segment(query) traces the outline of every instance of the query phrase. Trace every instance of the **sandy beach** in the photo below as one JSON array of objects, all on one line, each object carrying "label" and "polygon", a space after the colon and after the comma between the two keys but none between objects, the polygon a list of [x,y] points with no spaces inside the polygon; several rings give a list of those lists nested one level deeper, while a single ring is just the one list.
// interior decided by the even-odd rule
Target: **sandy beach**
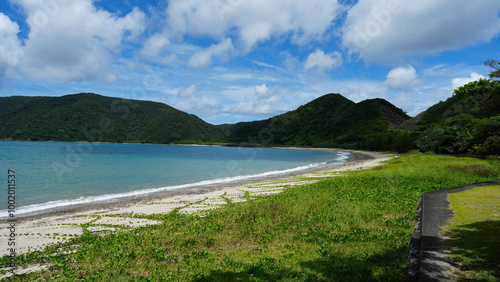
[{"label": "sandy beach", "polygon": [[[343,171],[362,169],[379,165],[395,155],[371,152],[343,151],[351,154],[348,161],[339,165],[328,165],[318,168],[282,175],[219,185],[197,187],[186,190],[166,192],[141,198],[128,199],[118,202],[72,207],[68,209],[53,211],[44,214],[30,215],[16,218],[15,229],[16,252],[19,254],[42,249],[49,245],[65,241],[83,234],[83,225],[91,232],[106,234],[113,231],[131,229],[146,225],[158,223],[153,220],[131,217],[130,215],[166,214],[176,209],[180,213],[193,213],[202,216],[208,210],[215,209],[230,203],[241,202],[262,195],[267,195],[281,192],[285,189],[291,189],[295,186],[319,181],[324,177],[330,177],[336,175],[341,175]],[[13,223],[2,220],[0,224],[0,256],[10,254],[10,248],[7,243],[10,234],[9,227]],[[40,266],[34,266],[28,269],[19,270],[15,273],[21,273],[40,269]]]}]

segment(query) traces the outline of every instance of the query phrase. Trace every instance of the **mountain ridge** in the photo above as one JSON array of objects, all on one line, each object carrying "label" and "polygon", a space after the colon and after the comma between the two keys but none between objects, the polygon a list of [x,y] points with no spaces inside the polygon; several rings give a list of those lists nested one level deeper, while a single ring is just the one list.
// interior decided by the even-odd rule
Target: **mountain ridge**
[{"label": "mountain ridge", "polygon": [[500,154],[500,82],[482,80],[459,87],[452,97],[443,102],[439,102],[413,118],[389,102],[381,98],[369,99],[356,103],[337,93],[325,94],[291,111],[266,119],[232,124],[212,125],[194,115],[183,112],[163,103],[110,97],[89,93],[70,94],[59,97],[23,96],[0,97],[0,140],[65,141],[112,142],[122,143],[203,144],[223,144],[237,146],[289,146],[322,147],[404,152],[414,149],[450,154],[476,154],[481,155]]},{"label": "mountain ridge", "polygon": [[292,111],[264,120],[234,124],[232,128],[226,125],[225,129],[230,128],[229,141],[238,144],[254,144],[295,146],[334,147],[360,148],[363,141],[368,135],[385,133],[389,134],[389,129],[397,127],[410,118],[400,109],[383,99],[378,98],[366,100],[356,103],[338,94],[331,93],[322,96]]},{"label": "mountain ridge", "polygon": [[193,115],[177,110],[163,103],[108,97],[92,93],[80,93],[56,97],[36,97],[18,96],[4,97],[0,98],[0,139],[50,141],[91,141],[142,143],[169,143],[204,142],[219,142],[225,139],[223,131]]},{"label": "mountain ridge", "polygon": [[340,147],[357,148],[364,147],[360,143],[370,133],[380,133],[396,127],[409,118],[404,112],[385,100],[379,98],[366,100],[356,103],[339,94],[330,93],[319,97],[289,112],[263,120],[215,126],[207,123],[196,116],[175,109],[164,103],[108,97],[92,93],[80,93],[54,97],[43,97],[13,96],[0,98],[0,139],[44,141],[76,141],[132,143],[234,143],[238,145],[256,145],[263,146],[278,145]]}]

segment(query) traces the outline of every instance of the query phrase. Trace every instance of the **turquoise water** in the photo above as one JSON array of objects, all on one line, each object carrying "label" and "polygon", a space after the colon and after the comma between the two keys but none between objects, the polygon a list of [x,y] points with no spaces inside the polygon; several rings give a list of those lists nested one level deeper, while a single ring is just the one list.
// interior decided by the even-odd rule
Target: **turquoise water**
[{"label": "turquoise water", "polygon": [[249,148],[210,146],[120,144],[86,143],[20,142],[3,140],[0,144],[0,202],[1,218],[6,216],[8,192],[7,185],[8,170],[15,171],[16,187],[16,214],[36,212],[58,207],[102,201],[110,201],[129,196],[140,196],[162,191],[187,188],[197,185],[221,183],[305,169],[330,162],[342,162],[347,158],[347,154],[324,151],[268,148]]}]

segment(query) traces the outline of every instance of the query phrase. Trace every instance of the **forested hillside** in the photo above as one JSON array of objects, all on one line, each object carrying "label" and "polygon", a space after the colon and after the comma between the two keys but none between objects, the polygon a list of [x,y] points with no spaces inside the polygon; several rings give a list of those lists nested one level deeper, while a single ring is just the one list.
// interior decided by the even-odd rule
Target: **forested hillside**
[{"label": "forested hillside", "polygon": [[88,93],[82,93],[57,97],[25,97],[17,96],[0,98],[0,139],[46,141],[92,141],[151,143],[186,143],[219,142],[224,141],[225,135],[222,130],[205,122],[197,117],[175,109],[162,103],[114,98]]},{"label": "forested hillside", "polygon": [[400,109],[382,99],[372,99],[363,101],[359,103],[355,103],[339,94],[327,94],[308,103],[295,110],[266,120],[236,124],[231,127],[225,125],[225,129],[231,132],[229,141],[238,145],[247,144],[298,146],[333,147],[381,150],[391,150],[404,151],[413,146],[411,139],[412,133],[390,130],[398,127],[410,118]]},{"label": "forested hillside", "polygon": [[457,88],[452,97],[431,107],[423,113],[422,118],[418,123],[418,129],[421,133],[415,143],[417,147],[422,151],[433,151],[438,153],[455,154],[472,154],[483,155],[500,154],[500,82],[490,80],[482,79]]},{"label": "forested hillside", "polygon": [[484,79],[459,87],[450,98],[431,107],[412,119],[400,109],[383,99],[371,99],[356,103],[338,94],[326,94],[294,110],[265,120],[215,126],[207,123],[197,117],[175,109],[162,103],[106,97],[89,93],[76,94],[59,97],[27,97],[17,96],[0,98],[0,139],[12,140],[55,141],[88,141],[144,143],[224,143],[241,146],[292,146],[327,147],[404,152],[414,149],[450,154],[500,155],[500,82]]}]

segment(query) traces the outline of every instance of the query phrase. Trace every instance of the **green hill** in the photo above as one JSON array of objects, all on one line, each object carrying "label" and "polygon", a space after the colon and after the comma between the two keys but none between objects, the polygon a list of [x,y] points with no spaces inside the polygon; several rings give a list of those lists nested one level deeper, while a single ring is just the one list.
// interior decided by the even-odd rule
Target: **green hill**
[{"label": "green hill", "polygon": [[412,119],[400,109],[383,99],[371,99],[356,103],[338,94],[326,94],[292,111],[264,120],[215,126],[207,123],[197,117],[175,109],[162,103],[107,97],[89,93],[84,93],[55,97],[0,97],[0,139],[44,141],[88,141],[146,143],[215,143],[227,142],[234,145],[333,147],[351,149],[382,150],[404,152],[416,148],[422,151],[451,154],[500,155],[500,82],[481,80],[458,88],[452,97],[431,107]]},{"label": "green hill", "polygon": [[[355,103],[338,94],[327,94],[304,105],[293,111],[265,120],[235,124],[231,126],[224,124],[224,129],[230,131],[229,141],[239,145],[245,144],[305,146],[380,149],[395,149],[395,145],[400,146],[399,141],[404,134],[390,130],[405,122],[410,117],[401,110],[383,99],[372,99],[363,101],[359,103]],[[387,143],[392,137],[392,142]]]},{"label": "green hill", "polygon": [[422,151],[431,151],[439,153],[456,154],[500,155],[500,82],[483,79],[483,80],[472,82],[456,89],[452,97],[431,107],[420,115],[420,119],[417,129],[421,131],[420,137],[416,141],[417,147]]},{"label": "green hill", "polygon": [[465,115],[478,119],[485,118],[489,118],[500,115],[500,82],[491,81],[484,79],[478,81],[472,82],[456,89],[453,96],[444,101],[434,105],[425,111],[422,119],[419,123],[419,126],[424,129],[445,123],[447,119],[454,118],[458,116]]},{"label": "green hill", "polygon": [[59,97],[25,97],[17,96],[0,98],[0,139],[44,141],[96,141],[119,142],[158,143],[179,143],[188,142],[195,143],[223,141],[226,136],[222,130],[201,120],[197,117],[175,109],[162,103],[114,98],[88,93],[81,93]]}]

